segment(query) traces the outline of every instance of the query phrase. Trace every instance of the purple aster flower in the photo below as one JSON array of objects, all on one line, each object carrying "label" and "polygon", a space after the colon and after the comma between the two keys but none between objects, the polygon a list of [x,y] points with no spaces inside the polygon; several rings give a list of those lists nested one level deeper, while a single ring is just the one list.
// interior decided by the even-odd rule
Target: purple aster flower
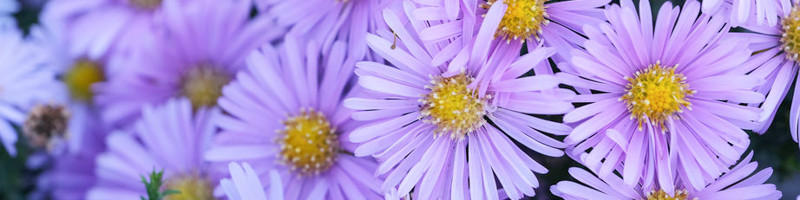
[{"label": "purple aster flower", "polygon": [[585,44],[585,51],[574,50],[572,61],[576,73],[561,73],[557,75],[566,84],[596,92],[585,92],[575,98],[575,103],[589,103],[564,115],[564,121],[577,125],[563,141],[570,146],[569,153],[603,178],[618,169],[627,185],[634,185],[641,181],[648,183],[655,179],[663,189],[671,194],[675,191],[672,178],[677,174],[688,187],[698,189],[728,170],[744,152],[749,143],[748,134],[741,129],[757,129],[760,109],[734,103],[761,103],[765,97],[753,90],[765,81],[756,76],[736,72],[736,68],[744,64],[752,53],[745,42],[727,37],[728,28],[722,18],[699,13],[701,3],[687,0],[684,9],[676,9],[669,3],[662,4],[654,25],[648,1],[640,1],[639,16],[631,0],[623,0],[620,5],[609,6],[605,13],[610,22],[583,27],[589,39]]},{"label": "purple aster flower", "polygon": [[53,87],[57,87],[57,84],[54,73],[45,69],[46,55],[27,40],[23,39],[21,34],[13,24],[0,24],[0,59],[0,71],[6,72],[0,74],[0,142],[2,142],[3,146],[10,155],[16,156],[16,149],[14,145],[18,141],[18,136],[14,126],[22,126],[26,118],[26,114],[36,105],[53,99],[51,92]]},{"label": "purple aster flower", "polygon": [[103,118],[114,126],[123,126],[137,117],[142,106],[149,103],[158,104],[176,96],[187,97],[195,108],[216,105],[217,99],[221,94],[221,88],[232,80],[235,73],[243,68],[244,56],[259,46],[279,36],[282,31],[273,27],[272,22],[264,17],[249,18],[250,2],[238,0],[200,0],[183,3],[166,0],[162,6],[166,30],[150,43],[142,44],[127,62],[120,63],[120,73],[114,73],[109,82],[99,85],[99,93],[95,100],[103,109]]},{"label": "purple aster flower", "polygon": [[218,108],[200,108],[194,109],[188,99],[173,99],[159,106],[147,106],[143,108],[141,120],[136,123],[133,130],[122,132],[115,132],[109,135],[106,141],[108,151],[98,156],[95,173],[97,178],[95,186],[89,190],[86,199],[138,199],[146,194],[145,188],[141,181],[141,177],[153,171],[164,171],[165,183],[165,188],[181,191],[181,193],[170,197],[181,199],[213,199],[212,190],[223,174],[209,170],[207,165],[202,158],[203,152],[209,148],[212,135],[217,131],[214,120],[221,114]]},{"label": "purple aster flower", "polygon": [[[231,179],[226,178],[221,180],[220,184],[224,189],[229,200],[267,200],[266,195],[260,179],[258,175],[250,165],[246,163],[239,164],[232,161],[229,165],[229,170],[231,175]],[[272,200],[284,199],[282,182],[277,171],[271,170],[269,173],[269,180],[270,188],[268,192]]]},{"label": "purple aster flower", "polygon": [[766,25],[773,26],[777,24],[779,19],[778,17],[780,13],[788,13],[792,5],[791,0],[706,0],[702,2],[702,12],[708,14],[714,14],[718,13],[724,18],[729,19],[729,23],[734,27],[749,24],[756,25]]},{"label": "purple aster flower", "polygon": [[[532,115],[559,115],[569,111],[574,107],[565,99],[575,95],[571,91],[557,88],[558,82],[553,76],[545,75],[530,76],[525,74],[532,70],[537,74],[543,74],[537,66],[547,65],[546,70],[550,70],[547,59],[557,52],[551,48],[537,48],[525,55],[503,53],[504,45],[491,47],[501,50],[471,55],[465,51],[438,65],[430,65],[436,54],[452,46],[445,41],[437,43],[422,43],[418,32],[428,27],[428,22],[399,17],[393,10],[384,10],[384,20],[395,34],[367,35],[367,42],[370,48],[393,65],[374,62],[358,62],[356,72],[359,77],[358,85],[365,90],[357,97],[349,98],[344,102],[345,106],[357,110],[352,117],[367,124],[355,129],[348,139],[359,144],[355,156],[373,156],[381,162],[376,173],[387,176],[383,188],[405,197],[413,190],[412,199],[478,199],[485,198],[494,199],[507,195],[513,199],[534,195],[534,190],[539,184],[535,174],[547,173],[547,169],[529,157],[524,150],[529,149],[548,156],[562,156],[564,145],[550,136],[567,134],[571,129],[566,125],[546,120]],[[406,14],[417,8],[407,6]],[[520,143],[524,148],[518,147],[512,140]],[[503,189],[499,192],[497,180]],[[453,71],[449,66],[456,66]]]},{"label": "purple aster flower", "polygon": [[379,29],[385,29],[385,25],[380,16],[380,11],[393,5],[397,5],[398,0],[284,0],[280,1],[272,0],[254,0],[257,8],[264,15],[276,20],[281,27],[291,27],[291,31],[296,34],[300,34],[305,37],[312,38],[320,42],[323,52],[327,52],[335,41],[344,41],[347,45],[348,56],[357,60],[375,60],[379,57],[369,54],[364,38],[367,33],[372,33]]},{"label": "purple aster flower", "polygon": [[346,139],[358,124],[350,119],[351,110],[342,107],[342,101],[350,91],[348,84],[355,61],[347,58],[346,43],[336,41],[329,52],[323,52],[314,40],[307,41],[290,34],[286,36],[278,51],[267,44],[247,58],[247,70],[239,73],[235,81],[223,89],[223,95],[219,102],[220,106],[228,114],[218,120],[222,131],[215,139],[215,146],[205,154],[207,160],[226,164],[231,161],[250,163],[265,178],[264,172],[273,169],[278,171],[283,182],[286,199],[379,199],[383,192],[379,188],[382,182],[379,178],[369,175],[378,166],[372,158],[358,158],[352,155],[354,145]]},{"label": "purple aster flower", "polygon": [[[453,42],[454,47],[444,49],[437,57],[448,58],[453,56],[464,47],[473,45],[468,41],[474,41],[475,48],[473,54],[484,54],[489,51],[497,51],[489,46],[501,46],[505,43],[512,47],[498,49],[510,54],[518,54],[522,46],[521,44],[525,42],[529,51],[539,46],[554,47],[558,53],[553,57],[557,63],[568,60],[570,50],[582,46],[584,39],[581,26],[598,24],[605,21],[601,7],[607,5],[611,0],[581,0],[559,1],[535,0],[514,0],[460,1],[446,0],[438,4],[425,3],[428,1],[419,1],[422,6],[410,12],[414,19],[431,21],[432,26],[421,31],[420,38],[427,42],[437,42],[460,37],[462,41]],[[563,71],[568,69],[567,63],[559,64]],[[436,66],[447,59],[437,59]]]},{"label": "purple aster flower", "polygon": [[[747,63],[737,70],[741,72],[748,72],[753,75],[762,77],[766,80],[766,84],[759,88],[758,92],[766,95],[766,100],[761,104],[751,104],[751,106],[758,106],[764,110],[759,119],[761,127],[755,131],[763,134],[768,129],[772,122],[782,101],[787,94],[793,81],[795,81],[798,70],[798,56],[800,52],[800,18],[800,7],[795,2],[790,10],[785,12],[781,9],[774,10],[780,23],[769,26],[750,25],[744,26],[749,32],[730,33],[737,37],[751,42],[749,48],[758,51]],[[798,142],[798,127],[800,123],[800,117],[797,112],[800,108],[800,101],[794,100],[791,105],[790,118],[790,130],[794,140]],[[800,93],[795,92],[794,99],[800,99]]]},{"label": "purple aster flower", "polygon": [[[105,132],[98,131],[96,124],[85,125],[86,128],[92,130],[83,134],[82,138],[71,137],[67,138],[69,141],[78,140],[82,141],[72,142],[68,145],[81,144],[80,152],[72,152],[52,157],[52,167],[43,173],[38,180],[37,187],[56,199],[86,199],[86,192],[96,183],[95,173],[96,157],[106,149],[105,144]],[[97,118],[90,122],[97,122]]]},{"label": "purple aster flower", "polygon": [[569,169],[570,175],[578,181],[562,181],[551,187],[552,193],[567,200],[609,199],[618,200],[683,200],[698,199],[757,200],[780,199],[782,195],[773,184],[764,184],[772,173],[772,168],[763,169],[753,175],[759,163],[751,162],[752,152],[747,157],[725,174],[715,179],[708,185],[699,189],[686,185],[677,184],[678,189],[671,193],[667,193],[664,188],[654,184],[637,185],[631,187],[623,183],[622,179],[616,175],[612,175],[605,178],[600,178],[582,169],[576,168]]}]

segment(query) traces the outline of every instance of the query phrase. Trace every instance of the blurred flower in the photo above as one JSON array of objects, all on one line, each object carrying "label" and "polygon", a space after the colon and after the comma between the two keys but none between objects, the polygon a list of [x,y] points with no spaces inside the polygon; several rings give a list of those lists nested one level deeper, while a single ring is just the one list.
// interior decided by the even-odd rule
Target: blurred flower
[{"label": "blurred flower", "polygon": [[765,97],[752,90],[764,82],[761,78],[732,71],[747,61],[752,52],[744,47],[747,43],[727,37],[728,28],[722,18],[699,14],[700,4],[696,1],[687,1],[683,10],[673,8],[672,4],[666,2],[660,9],[654,26],[648,1],[641,1],[639,6],[640,16],[631,0],[622,0],[621,5],[611,5],[605,13],[610,22],[584,28],[589,40],[585,43],[586,51],[573,51],[572,62],[576,72],[557,74],[565,84],[596,91],[591,93],[585,92],[574,99],[576,103],[590,103],[564,115],[564,122],[577,124],[563,142],[571,145],[567,152],[602,177],[610,176],[613,170],[619,170],[627,185],[631,186],[643,181],[646,185],[655,178],[662,188],[671,195],[675,190],[672,177],[678,176],[689,187],[699,189],[732,166],[749,145],[748,134],[741,129],[756,129],[760,109],[740,105],[736,103],[761,103]]},{"label": "blurred flower", "polygon": [[764,25],[773,26],[779,23],[779,16],[786,16],[781,13],[788,13],[793,4],[791,0],[704,0],[702,3],[702,12],[709,15],[716,14],[724,18],[734,27],[750,24],[753,25]]},{"label": "blurred flower", "polygon": [[249,18],[250,2],[238,0],[198,0],[184,3],[166,0],[162,6],[166,29],[164,33],[152,38],[155,42],[143,44],[132,55],[130,60],[120,64],[120,73],[112,73],[109,82],[98,85],[99,94],[94,98],[102,108],[104,120],[114,126],[123,126],[136,119],[142,106],[149,103],[160,104],[172,97],[179,96],[188,98],[194,108],[215,106],[218,98],[222,94],[221,88],[232,80],[235,73],[244,67],[243,58],[258,46],[267,43],[280,35],[282,31],[276,28],[269,19],[263,17]]},{"label": "blurred flower", "polygon": [[218,108],[199,108],[193,111],[190,101],[186,99],[172,99],[159,106],[145,106],[142,112],[142,119],[135,124],[135,129],[131,131],[116,132],[109,135],[106,142],[109,150],[97,157],[96,184],[87,194],[87,199],[138,199],[146,194],[144,185],[140,181],[142,176],[154,171],[164,171],[166,189],[179,190],[181,194],[171,195],[170,198],[185,199],[196,199],[200,200],[213,199],[212,191],[222,174],[215,173],[207,168],[207,164],[202,160],[202,154],[209,146],[212,135],[216,132],[215,120],[221,113]]},{"label": "blurred flower", "polygon": [[[449,44],[453,47],[444,48],[434,60],[432,65],[438,65],[446,61],[460,51],[472,51],[473,59],[478,59],[480,54],[485,54],[489,52],[500,51],[505,54],[518,54],[525,42],[528,52],[540,46],[553,47],[557,53],[553,57],[561,70],[569,70],[567,63],[560,64],[570,59],[569,51],[575,48],[581,47],[585,39],[582,35],[583,25],[592,25],[601,23],[605,20],[600,7],[608,4],[611,0],[575,1],[517,0],[459,1],[446,0],[438,5],[419,1],[423,6],[411,11],[412,19],[429,21],[433,25],[420,31],[420,39],[426,42],[438,42],[455,38],[460,38]],[[488,62],[485,60],[472,60],[477,61]],[[474,42],[474,48],[464,48],[473,46]]]},{"label": "blurred flower", "polygon": [[605,178],[599,178],[582,169],[572,167],[568,172],[578,181],[562,181],[551,187],[552,193],[567,200],[611,199],[620,200],[681,200],[700,199],[756,200],[780,199],[782,195],[773,184],[764,184],[772,173],[772,168],[767,168],[753,174],[758,166],[758,162],[750,162],[752,153],[727,173],[715,179],[708,185],[698,189],[685,185],[678,184],[676,188],[684,188],[668,194],[664,192],[665,188],[658,187],[656,183],[631,186],[624,184],[622,179],[616,175],[611,175]]},{"label": "blurred flower", "polygon": [[[354,130],[348,139],[359,144],[355,152],[356,156],[372,155],[382,162],[376,173],[388,175],[382,188],[405,196],[414,189],[413,199],[464,199],[466,195],[473,199],[488,198],[499,198],[497,180],[511,199],[519,199],[524,195],[533,196],[535,187],[539,185],[535,173],[546,173],[547,169],[532,159],[512,139],[531,150],[550,156],[562,156],[564,145],[543,132],[563,136],[571,130],[568,126],[531,115],[556,115],[566,113],[574,107],[565,99],[575,95],[570,91],[557,88],[558,82],[553,76],[543,75],[530,76],[526,74],[536,66],[547,62],[547,58],[554,54],[556,50],[549,48],[537,48],[520,58],[517,54],[492,53],[484,55],[472,55],[462,52],[449,61],[440,65],[430,65],[435,53],[443,50],[448,44],[427,45],[419,42],[418,30],[425,28],[426,24],[412,19],[400,18],[395,11],[384,11],[384,19],[396,36],[395,44],[389,39],[370,34],[366,37],[370,48],[394,66],[373,62],[358,62],[356,72],[359,77],[358,85],[365,89],[361,95],[346,100],[343,105],[356,110],[352,118],[369,123]],[[447,64],[467,66],[454,74],[446,74]],[[491,62],[468,62],[473,56],[485,56],[474,60],[487,60]]]},{"label": "blurred flower", "polygon": [[13,126],[21,126],[26,118],[26,113],[36,105],[53,99],[51,89],[57,86],[54,74],[49,70],[45,69],[46,55],[22,37],[21,33],[15,27],[0,25],[0,60],[0,90],[0,134],[0,140],[8,152],[14,157],[17,151],[14,145],[18,139],[17,132]]},{"label": "blurred flower", "polygon": [[[229,165],[229,170],[231,175],[231,179],[226,178],[221,180],[220,184],[224,189],[229,200],[267,200],[264,188],[262,185],[258,175],[250,165],[246,163],[239,164],[232,161]],[[277,171],[271,170],[269,174],[270,186],[269,192],[266,192],[270,195],[269,199],[274,200],[284,199],[282,182]]]},{"label": "blurred flower", "polygon": [[342,106],[341,102],[350,90],[347,85],[352,74],[353,61],[346,58],[347,54],[345,42],[335,42],[330,52],[322,52],[317,42],[289,34],[278,51],[267,44],[247,59],[248,70],[238,74],[235,81],[224,88],[220,106],[227,114],[218,121],[223,132],[215,138],[215,146],[205,154],[207,160],[226,163],[233,161],[247,161],[258,171],[263,172],[273,168],[281,174],[286,199],[379,199],[382,195],[379,185],[383,182],[370,175],[378,165],[370,158],[357,158],[352,155],[354,145],[345,139],[358,124],[349,119],[351,111]]},{"label": "blurred flower", "polygon": [[281,27],[290,27],[290,31],[308,38],[313,38],[321,43],[320,47],[325,52],[329,51],[335,41],[343,42],[347,45],[348,59],[359,60],[372,60],[379,59],[374,55],[369,54],[365,41],[366,34],[386,27],[380,17],[380,11],[393,5],[397,5],[398,0],[283,0],[279,1],[273,0],[253,0],[261,14],[276,20]]}]

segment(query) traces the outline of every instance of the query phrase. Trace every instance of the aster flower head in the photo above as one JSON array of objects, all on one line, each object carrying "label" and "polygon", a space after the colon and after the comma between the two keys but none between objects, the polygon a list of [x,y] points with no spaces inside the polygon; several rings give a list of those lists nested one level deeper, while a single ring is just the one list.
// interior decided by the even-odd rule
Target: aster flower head
[{"label": "aster flower head", "polygon": [[266,44],[247,58],[247,70],[237,74],[236,80],[224,88],[220,106],[228,114],[218,120],[222,131],[215,139],[215,146],[204,155],[206,159],[215,163],[248,162],[258,172],[275,170],[280,174],[286,199],[377,199],[383,196],[379,186],[382,182],[378,177],[368,176],[378,166],[373,159],[352,157],[353,145],[346,138],[357,124],[350,119],[350,110],[343,107],[341,102],[350,92],[349,83],[355,61],[348,58],[345,43],[336,41],[329,52],[324,52],[316,41],[288,34],[277,50]]},{"label": "aster flower head", "polygon": [[17,132],[13,126],[22,126],[27,117],[27,113],[36,105],[48,101],[52,101],[54,97],[51,93],[53,87],[57,87],[57,83],[53,72],[45,68],[46,58],[43,52],[39,51],[30,41],[23,39],[22,34],[13,24],[0,24],[0,46],[0,71],[4,71],[0,76],[0,140],[7,152],[13,156],[17,155],[15,145],[18,139]]},{"label": "aster flower head", "polygon": [[208,149],[212,136],[216,131],[215,120],[221,113],[218,108],[205,108],[193,109],[189,99],[172,99],[159,106],[144,106],[142,117],[131,131],[121,131],[110,134],[106,140],[108,150],[97,157],[97,164],[95,172],[97,178],[95,186],[88,191],[86,199],[138,199],[146,194],[144,185],[140,181],[142,176],[155,171],[163,171],[165,179],[165,188],[181,191],[181,193],[169,197],[180,199],[213,199],[212,191],[222,174],[210,170],[202,158],[203,152]]},{"label": "aster flower head", "polygon": [[779,23],[779,17],[781,13],[788,13],[793,4],[792,0],[707,0],[702,2],[702,12],[708,14],[716,14],[729,20],[729,22],[732,26],[753,25],[760,25],[773,26]]},{"label": "aster flower head", "polygon": [[571,61],[575,71],[556,74],[565,83],[585,91],[574,99],[576,103],[589,103],[564,115],[564,121],[576,126],[565,139],[569,153],[601,177],[609,176],[615,170],[619,171],[627,185],[635,185],[641,181],[656,180],[665,191],[674,192],[673,177],[680,177],[687,187],[698,189],[728,170],[738,159],[749,144],[748,134],[741,130],[758,128],[759,109],[734,103],[761,103],[765,97],[753,89],[765,82],[761,78],[736,71],[751,55],[752,51],[742,47],[748,43],[727,36],[728,28],[722,18],[699,13],[700,2],[687,1],[683,9],[675,8],[669,3],[662,4],[654,25],[648,1],[640,1],[639,15],[633,2],[628,0],[607,8],[605,14],[610,22],[584,28],[589,39],[585,44],[585,51],[575,50]]},{"label": "aster flower head", "polygon": [[[791,87],[792,82],[795,81],[798,68],[798,55],[800,55],[800,24],[800,6],[794,1],[788,10],[774,8],[774,13],[778,18],[778,23],[773,25],[749,25],[743,26],[748,32],[731,33],[737,38],[751,42],[749,48],[758,52],[746,64],[739,68],[740,72],[747,73],[764,78],[766,82],[762,87],[758,88],[758,92],[766,95],[766,100],[760,104],[750,104],[750,106],[759,107],[764,109],[758,121],[762,124],[755,132],[764,133],[770,126],[777,112],[778,108]],[[794,140],[798,142],[798,124],[800,124],[800,116],[796,112],[800,107],[800,101],[793,101],[791,106],[789,127]],[[794,99],[800,99],[800,95],[795,91]]]},{"label": "aster flower head", "polygon": [[123,126],[138,116],[140,107],[149,103],[158,104],[176,96],[189,98],[194,108],[215,106],[218,98],[222,94],[221,88],[232,80],[235,73],[244,67],[244,56],[261,44],[267,43],[278,36],[283,30],[273,28],[270,20],[263,17],[249,18],[250,2],[237,0],[202,0],[189,2],[165,1],[163,7],[166,30],[156,38],[156,42],[144,44],[132,55],[132,59],[122,64],[125,71],[109,78],[109,82],[101,84],[98,89],[100,93],[95,99],[103,109],[103,118],[114,126]]},{"label": "aster flower head", "polygon": [[[491,0],[487,1],[444,1],[440,4],[432,4],[425,1],[419,1],[420,7],[410,12],[413,19],[429,21],[433,25],[420,31],[420,39],[427,42],[436,42],[453,39],[458,40],[453,45],[461,48],[448,48],[437,57],[449,58],[465,47],[472,46],[470,40],[475,42],[473,53],[475,58],[490,51],[495,51],[504,46],[510,46],[502,49],[509,54],[517,54],[525,42],[529,51],[539,46],[552,47],[558,51],[555,57],[557,63],[565,61],[569,58],[569,50],[582,46],[584,39],[581,27],[585,25],[598,24],[604,21],[601,7],[608,4],[610,0],[580,1],[515,0]],[[440,64],[445,59],[440,59],[434,65]]]},{"label": "aster flower head", "polygon": [[[226,178],[221,180],[220,184],[224,189],[229,200],[267,200],[267,195],[261,183],[261,181],[258,175],[248,163],[243,163],[240,165],[232,161],[229,165],[229,170],[231,175],[230,179]],[[270,199],[284,199],[282,182],[281,181],[280,176],[277,171],[271,170],[269,173],[269,182],[270,188],[268,192]]]},{"label": "aster flower head", "polygon": [[782,195],[780,191],[776,191],[776,185],[764,183],[772,173],[772,168],[767,168],[754,173],[759,163],[750,161],[752,157],[751,153],[727,173],[717,178],[711,184],[699,189],[694,189],[690,186],[677,184],[679,189],[669,193],[655,185],[648,187],[642,186],[649,184],[638,185],[631,187],[623,183],[622,179],[616,175],[600,178],[580,168],[571,168],[568,173],[578,181],[562,181],[551,187],[552,193],[567,200],[581,200],[598,199],[621,200],[691,200],[714,199],[745,200],[759,200],[780,199]]},{"label": "aster flower head", "polygon": [[[438,65],[433,65],[437,53],[456,47],[447,41],[436,43],[420,42],[419,31],[430,27],[428,22],[410,19],[390,10],[384,10],[384,20],[395,34],[367,35],[367,42],[371,49],[392,65],[374,62],[359,62],[355,71],[359,78],[358,85],[365,90],[356,97],[348,98],[343,105],[356,110],[352,118],[367,123],[353,131],[348,139],[359,144],[355,151],[356,156],[372,156],[381,161],[376,174],[387,176],[383,189],[402,196],[409,194],[415,199],[431,199],[498,198],[506,195],[513,199],[534,195],[534,188],[539,185],[535,173],[546,173],[547,169],[530,158],[512,139],[529,149],[548,156],[561,156],[563,144],[551,138],[549,134],[562,135],[571,130],[568,126],[530,115],[555,115],[567,112],[574,107],[565,99],[575,95],[570,91],[557,88],[558,82],[553,76],[541,75],[540,67],[550,69],[546,59],[556,53],[552,48],[538,48],[523,56],[493,51],[475,59],[467,52],[460,53]],[[533,69],[537,76],[522,76]],[[498,194],[497,179],[504,190]],[[407,6],[407,13],[417,8]],[[488,62],[470,62],[473,60],[486,60]]]}]

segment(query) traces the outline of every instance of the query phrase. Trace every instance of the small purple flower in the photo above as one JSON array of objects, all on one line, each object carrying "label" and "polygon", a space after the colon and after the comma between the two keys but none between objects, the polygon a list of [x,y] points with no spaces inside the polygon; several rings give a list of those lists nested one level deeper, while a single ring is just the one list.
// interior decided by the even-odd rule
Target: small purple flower
[{"label": "small purple flower", "polygon": [[621,173],[625,183],[630,186],[644,181],[655,180],[668,194],[674,192],[673,177],[680,177],[687,187],[699,189],[719,175],[728,171],[749,145],[748,134],[741,129],[757,129],[760,109],[743,106],[737,103],[761,103],[765,97],[753,90],[765,82],[757,76],[736,72],[736,68],[742,66],[753,52],[744,47],[749,43],[728,37],[724,19],[700,13],[700,2],[688,0],[683,9],[675,9],[669,2],[661,6],[654,25],[648,1],[641,1],[638,10],[631,0],[622,0],[621,4],[608,7],[605,12],[609,22],[583,28],[589,39],[585,44],[585,51],[575,50],[571,60],[575,71],[556,74],[564,83],[576,87],[582,94],[575,97],[575,103],[587,103],[564,116],[564,121],[576,126],[563,142],[570,145],[567,152],[602,177],[610,176],[615,169]]},{"label": "small purple flower", "polygon": [[[425,1],[419,1],[420,7],[410,12],[412,19],[429,21],[433,25],[420,31],[420,39],[426,42],[437,42],[457,38],[452,48],[446,48],[436,57],[449,58],[466,47],[472,45],[470,41],[474,41],[475,49],[473,54],[480,54],[490,51],[504,50],[508,54],[517,54],[523,46],[520,44],[525,43],[529,52],[540,46],[556,48],[557,53],[554,58],[561,68],[568,69],[567,63],[559,63],[569,60],[569,50],[582,46],[585,39],[582,35],[582,26],[598,24],[605,21],[601,7],[607,5],[611,0],[574,1],[520,0],[457,1],[453,0],[444,0],[437,4],[432,4]],[[504,46],[507,44],[511,47],[499,49],[495,46]],[[435,66],[447,59],[437,59]]]},{"label": "small purple flower", "polygon": [[360,124],[350,119],[352,111],[342,106],[342,101],[351,92],[350,85],[355,60],[349,59],[346,43],[335,41],[330,51],[323,51],[314,39],[288,34],[278,49],[266,44],[247,58],[247,70],[237,74],[236,80],[224,88],[219,104],[226,114],[218,120],[222,131],[214,140],[214,147],[205,154],[206,159],[215,163],[226,164],[231,161],[248,163],[265,178],[265,171],[277,170],[283,182],[285,199],[379,199],[384,192],[380,190],[381,178],[371,175],[377,166],[372,158],[358,158],[352,155],[355,145],[347,140],[352,130]]},{"label": "small purple flower", "polygon": [[722,17],[728,19],[730,24],[734,27],[750,24],[751,25],[762,25],[775,26],[779,21],[779,17],[781,13],[788,13],[790,9],[793,5],[792,0],[704,0],[702,3],[702,12],[706,14],[718,14]]},{"label": "small purple flower", "polygon": [[136,123],[133,130],[116,132],[109,135],[106,141],[108,151],[98,156],[95,174],[97,178],[95,186],[89,190],[86,199],[138,199],[146,194],[144,185],[140,181],[142,176],[154,171],[164,171],[165,183],[165,188],[181,191],[181,194],[174,195],[174,198],[193,199],[212,199],[214,187],[223,174],[210,170],[207,164],[202,158],[203,153],[207,150],[211,142],[212,135],[217,132],[216,120],[221,113],[218,108],[193,108],[189,100],[185,99],[172,99],[159,106],[147,106],[143,108],[141,120]]},{"label": "small purple flower", "polygon": [[215,106],[218,98],[222,94],[221,88],[232,80],[234,74],[244,67],[244,57],[255,48],[276,38],[281,34],[282,30],[274,29],[273,24],[269,19],[263,17],[249,18],[250,1],[224,0],[198,0],[189,2],[165,1],[162,7],[166,30],[151,41],[142,41],[141,48],[137,48],[126,62],[117,63],[121,73],[113,73],[108,82],[101,84],[98,88],[100,92],[94,99],[103,109],[104,120],[114,126],[123,126],[136,119],[142,106],[149,103],[156,104],[162,103],[171,97],[187,97],[195,108],[202,107]]},{"label": "small purple flower", "polygon": [[[429,23],[404,17],[393,10],[384,10],[384,20],[395,34],[367,35],[367,43],[371,49],[393,65],[367,61],[357,63],[358,84],[363,90],[362,94],[345,100],[344,105],[357,111],[353,113],[353,119],[367,123],[354,130],[348,139],[359,144],[355,151],[356,156],[373,156],[381,162],[375,174],[387,176],[383,189],[391,192],[388,196],[409,196],[415,199],[465,199],[498,198],[506,195],[513,199],[534,195],[534,190],[539,184],[535,174],[547,173],[547,169],[529,157],[524,150],[529,149],[548,156],[561,156],[563,144],[550,136],[567,134],[571,129],[566,125],[546,120],[532,115],[560,115],[574,108],[566,99],[575,95],[572,91],[557,88],[558,82],[553,76],[543,75],[541,69],[551,70],[546,60],[556,52],[553,48],[537,48],[523,56],[495,51],[472,55],[465,50],[435,66],[431,64],[438,52],[446,51],[454,45],[447,40],[436,43],[421,43],[419,31],[429,27]],[[533,69],[537,76],[524,75]],[[406,14],[417,8],[407,7]],[[520,143],[524,148],[518,147],[512,140]],[[477,48],[471,44],[464,48]],[[498,49],[511,48],[499,45]],[[498,191],[500,185],[504,190]]]},{"label": "small purple flower", "polygon": [[[220,186],[223,187],[229,200],[268,200],[264,188],[258,175],[250,165],[246,163],[239,164],[232,161],[229,165],[229,170],[231,175],[231,179],[225,178],[220,181]],[[275,200],[284,199],[283,191],[283,187],[278,171],[272,170],[269,173],[269,182],[270,188],[267,193],[270,195],[270,200]]]},{"label": "small purple flower", "polygon": [[12,24],[6,24],[0,23],[0,57],[0,71],[5,72],[0,74],[0,141],[8,153],[15,157],[17,152],[15,145],[18,139],[17,132],[13,126],[21,126],[26,119],[26,115],[35,105],[44,103],[55,99],[52,94],[53,88],[58,87],[54,73],[45,67],[47,61],[46,53],[37,48],[29,41],[24,39],[21,32]]},{"label": "small purple flower", "polygon": [[655,183],[630,186],[625,184],[619,176],[613,175],[604,178],[600,178],[582,169],[576,168],[569,169],[570,175],[578,181],[562,181],[551,187],[552,193],[567,200],[613,199],[618,200],[687,200],[694,199],[698,200],[709,199],[744,200],[776,200],[782,197],[781,191],[776,190],[776,185],[764,183],[772,173],[772,168],[767,168],[753,174],[758,166],[758,162],[750,162],[752,157],[751,153],[727,173],[713,180],[709,185],[696,189],[690,186],[678,184],[674,192],[665,192],[666,188],[660,187]]}]

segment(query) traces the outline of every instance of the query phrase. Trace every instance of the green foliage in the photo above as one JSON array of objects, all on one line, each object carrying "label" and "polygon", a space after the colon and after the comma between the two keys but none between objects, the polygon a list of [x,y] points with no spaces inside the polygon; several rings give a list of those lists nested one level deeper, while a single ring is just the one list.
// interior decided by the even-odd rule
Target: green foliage
[{"label": "green foliage", "polygon": [[140,200],[161,200],[165,197],[169,195],[175,194],[179,194],[181,191],[174,190],[170,190],[160,191],[160,189],[163,184],[163,170],[156,172],[154,169],[149,176],[150,181],[149,182],[145,176],[141,176],[141,180],[145,185],[147,193],[147,199],[143,195]]}]

